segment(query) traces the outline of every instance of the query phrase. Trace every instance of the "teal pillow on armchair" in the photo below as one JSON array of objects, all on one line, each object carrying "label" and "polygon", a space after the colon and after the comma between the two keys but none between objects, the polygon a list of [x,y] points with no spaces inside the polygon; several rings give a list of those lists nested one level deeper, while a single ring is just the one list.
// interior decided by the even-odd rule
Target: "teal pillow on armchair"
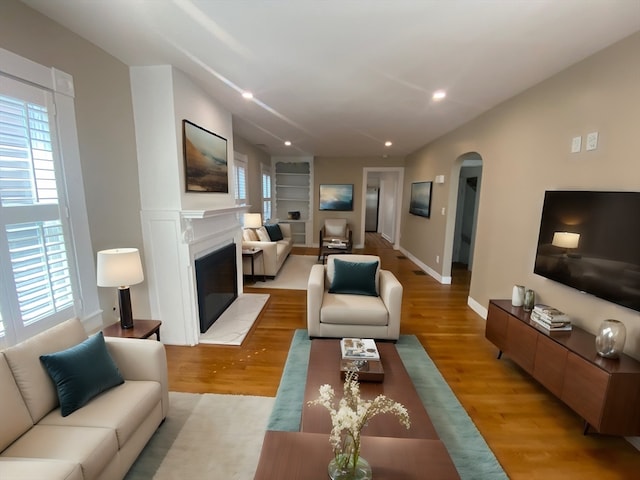
[{"label": "teal pillow on armchair", "polygon": [[99,394],[125,382],[109,353],[105,343],[103,333],[99,332],[81,343],[63,351],[39,356],[40,360],[56,386],[62,417],[66,416],[85,405],[93,398]]},{"label": "teal pillow on armchair", "polygon": [[374,296],[378,296],[376,288],[376,274],[378,267],[378,261],[372,262],[351,262],[334,259],[334,276],[328,293],[348,294]]}]

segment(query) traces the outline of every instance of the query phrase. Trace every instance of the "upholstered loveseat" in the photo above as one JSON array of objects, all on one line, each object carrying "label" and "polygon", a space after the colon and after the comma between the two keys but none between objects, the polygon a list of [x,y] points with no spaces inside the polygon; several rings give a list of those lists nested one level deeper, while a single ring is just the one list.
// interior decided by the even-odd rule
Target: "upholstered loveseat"
[{"label": "upholstered loveseat", "polygon": [[[272,278],[276,276],[293,248],[293,242],[290,224],[277,224],[277,229],[272,226],[266,226],[254,231],[253,229],[244,229],[242,247],[244,249],[258,248],[262,249],[263,254],[254,260],[255,275],[264,275]],[[247,258],[243,258],[243,273],[246,275],[251,275],[251,261]],[[274,235],[279,230],[283,238],[275,240],[281,235],[274,236],[274,240],[272,240],[269,234]]]},{"label": "upholstered loveseat", "polygon": [[403,287],[392,272],[380,268],[380,257],[371,255],[329,255],[326,265],[313,265],[308,281],[307,296],[307,329],[310,337],[331,337],[336,338],[351,337],[398,340],[400,332],[401,310]]},{"label": "upholstered loveseat", "polygon": [[[163,345],[157,341],[102,337],[102,332],[88,338],[80,321],[73,318],[0,353],[0,479],[86,480],[91,479],[109,480],[122,479],[167,414],[169,408],[166,357]],[[39,357],[54,357],[59,359],[60,355],[47,355],[74,347],[75,357],[65,357],[65,362],[81,359],[87,345],[91,353],[101,348],[103,359],[112,361],[111,370],[114,364],[123,382],[97,395],[71,413],[62,411],[57,393],[72,384],[74,372],[60,383],[55,383]],[[77,362],[79,366],[101,378],[104,369],[100,361]],[[76,385],[66,392],[76,396],[79,390]],[[63,398],[65,405],[70,400],[68,396]]]}]

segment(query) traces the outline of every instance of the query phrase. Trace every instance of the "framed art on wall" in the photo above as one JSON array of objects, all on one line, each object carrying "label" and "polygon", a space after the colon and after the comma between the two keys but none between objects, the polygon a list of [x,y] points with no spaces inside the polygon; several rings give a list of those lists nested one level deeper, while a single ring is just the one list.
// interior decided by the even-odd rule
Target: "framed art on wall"
[{"label": "framed art on wall", "polygon": [[183,148],[185,168],[186,192],[208,192],[229,193],[227,153],[227,143],[226,139],[187,120],[183,120]]},{"label": "framed art on wall", "polygon": [[319,187],[319,210],[324,211],[353,211],[353,184],[321,184]]},{"label": "framed art on wall", "polygon": [[411,192],[409,213],[419,216],[422,216],[428,218],[430,217],[432,181],[428,181],[426,182],[415,182],[411,184]]}]

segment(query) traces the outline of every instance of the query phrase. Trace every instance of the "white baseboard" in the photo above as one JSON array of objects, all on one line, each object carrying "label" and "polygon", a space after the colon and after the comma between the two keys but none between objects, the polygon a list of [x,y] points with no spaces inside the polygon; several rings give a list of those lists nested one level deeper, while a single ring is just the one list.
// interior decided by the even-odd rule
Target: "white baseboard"
[{"label": "white baseboard", "polygon": [[633,446],[638,450],[640,450],[640,437],[636,436],[634,437],[625,437],[626,440]]},{"label": "white baseboard", "polygon": [[486,320],[488,312],[487,308],[486,308],[470,296],[468,296],[467,305],[473,310],[484,319]]},{"label": "white baseboard", "polygon": [[444,277],[434,270],[429,267],[414,256],[405,249],[401,247],[398,249],[413,262],[423,271],[435,279],[442,284],[451,284],[452,279],[451,276]]}]

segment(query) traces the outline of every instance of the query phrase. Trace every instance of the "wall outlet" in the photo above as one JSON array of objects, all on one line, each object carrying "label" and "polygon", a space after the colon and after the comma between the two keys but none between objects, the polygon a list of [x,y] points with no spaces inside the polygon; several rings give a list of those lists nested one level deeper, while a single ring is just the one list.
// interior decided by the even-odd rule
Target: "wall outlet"
[{"label": "wall outlet", "polygon": [[441,212],[441,213],[444,217],[446,211],[445,207],[442,207]]},{"label": "wall outlet", "polygon": [[578,137],[573,137],[571,145],[571,153],[579,153],[581,150],[581,136],[576,136]]},{"label": "wall outlet", "polygon": [[436,263],[439,264],[440,258],[438,254],[436,257]]},{"label": "wall outlet", "polygon": [[595,150],[597,148],[598,138],[598,132],[592,132],[587,135],[586,140],[586,150],[589,151]]}]

